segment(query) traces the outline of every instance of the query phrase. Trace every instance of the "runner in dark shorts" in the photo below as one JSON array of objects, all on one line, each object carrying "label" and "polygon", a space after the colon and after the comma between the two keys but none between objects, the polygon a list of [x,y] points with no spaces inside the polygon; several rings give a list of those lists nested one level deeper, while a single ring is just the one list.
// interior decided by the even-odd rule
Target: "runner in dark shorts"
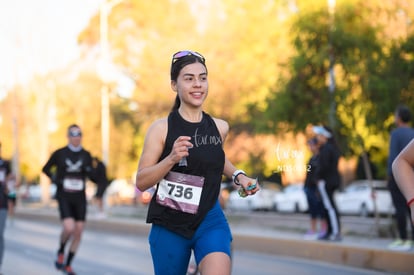
[{"label": "runner in dark shorts", "polygon": [[[55,151],[45,165],[42,170],[51,180],[53,184],[57,185],[56,197],[59,207],[59,212],[63,228],[60,237],[60,242],[55,263],[56,268],[65,272],[70,275],[74,275],[71,265],[71,263],[80,244],[82,234],[84,227],[86,216],[87,203],[85,189],[87,177],[92,179],[92,158],[90,153],[81,146],[82,132],[78,125],[74,124],[68,127],[67,137],[69,142],[68,145]],[[69,250],[65,262],[65,245],[70,242]]]}]

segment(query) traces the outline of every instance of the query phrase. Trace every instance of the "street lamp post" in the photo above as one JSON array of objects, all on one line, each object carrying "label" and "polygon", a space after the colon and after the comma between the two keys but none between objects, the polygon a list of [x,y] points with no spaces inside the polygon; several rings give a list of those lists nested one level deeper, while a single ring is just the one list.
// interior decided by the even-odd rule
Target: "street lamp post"
[{"label": "street lamp post", "polygon": [[330,19],[329,42],[329,91],[330,101],[329,120],[329,124],[331,129],[335,129],[336,123],[335,115],[336,111],[335,97],[334,95],[336,87],[334,67],[335,63],[335,59],[333,46],[332,39],[332,35],[334,27],[334,22],[335,10],[336,0],[328,0],[328,10]]},{"label": "street lamp post", "polygon": [[108,79],[110,59],[109,56],[108,29],[108,19],[109,11],[115,6],[122,2],[124,0],[115,0],[111,1],[107,1],[103,2],[100,6],[100,45],[101,49],[100,56],[101,63],[100,64],[101,76],[103,83],[101,90],[101,130],[102,152],[102,158],[104,163],[108,166],[109,162],[110,130],[110,109],[109,94]]}]

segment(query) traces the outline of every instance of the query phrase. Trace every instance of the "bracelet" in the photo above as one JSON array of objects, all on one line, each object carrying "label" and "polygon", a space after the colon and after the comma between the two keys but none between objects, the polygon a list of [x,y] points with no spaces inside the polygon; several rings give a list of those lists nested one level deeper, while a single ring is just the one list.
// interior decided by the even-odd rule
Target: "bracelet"
[{"label": "bracelet", "polygon": [[240,185],[239,180],[238,182],[237,177],[241,174],[246,175],[246,173],[242,170],[237,170],[233,173],[232,178],[233,182],[237,185]]},{"label": "bracelet", "polygon": [[410,207],[410,206],[414,201],[414,197],[407,202],[407,206]]}]

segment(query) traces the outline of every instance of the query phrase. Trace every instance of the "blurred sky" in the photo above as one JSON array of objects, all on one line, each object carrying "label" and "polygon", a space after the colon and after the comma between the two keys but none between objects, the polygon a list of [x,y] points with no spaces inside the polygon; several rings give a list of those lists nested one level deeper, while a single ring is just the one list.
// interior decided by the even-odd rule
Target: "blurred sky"
[{"label": "blurred sky", "polygon": [[104,0],[0,0],[0,94],[12,85],[17,82],[27,82],[34,73],[43,74],[52,69],[63,67],[78,56],[77,35],[87,24],[91,16],[99,10],[99,4]]}]

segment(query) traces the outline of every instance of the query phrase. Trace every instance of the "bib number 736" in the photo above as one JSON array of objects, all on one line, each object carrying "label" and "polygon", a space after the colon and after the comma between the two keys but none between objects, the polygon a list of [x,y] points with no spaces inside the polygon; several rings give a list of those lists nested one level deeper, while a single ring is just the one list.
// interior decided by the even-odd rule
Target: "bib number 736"
[{"label": "bib number 736", "polygon": [[168,194],[178,198],[184,197],[186,199],[191,200],[193,196],[193,187],[183,187],[182,185],[178,185],[171,182],[170,182],[166,184],[169,188]]}]

